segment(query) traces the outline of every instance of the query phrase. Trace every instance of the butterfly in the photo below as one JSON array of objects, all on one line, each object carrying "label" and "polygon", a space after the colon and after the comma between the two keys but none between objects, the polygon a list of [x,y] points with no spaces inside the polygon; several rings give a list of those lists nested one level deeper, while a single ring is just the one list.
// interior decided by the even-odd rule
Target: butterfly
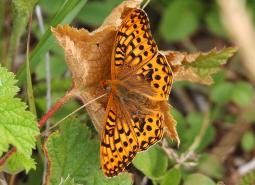
[{"label": "butterfly", "polygon": [[[124,171],[131,162],[137,153],[145,150],[157,142],[163,137],[165,124],[166,121],[171,121],[168,112],[169,107],[167,102],[173,81],[173,73],[164,55],[160,53],[150,31],[149,21],[145,12],[141,9],[134,8],[128,10],[123,19],[115,38],[111,60],[111,80],[107,80],[105,84],[110,89],[104,122],[104,128],[101,135],[100,156],[102,170],[107,177],[115,176]],[[178,136],[176,133],[174,123],[171,127],[172,138],[178,140]]]}]

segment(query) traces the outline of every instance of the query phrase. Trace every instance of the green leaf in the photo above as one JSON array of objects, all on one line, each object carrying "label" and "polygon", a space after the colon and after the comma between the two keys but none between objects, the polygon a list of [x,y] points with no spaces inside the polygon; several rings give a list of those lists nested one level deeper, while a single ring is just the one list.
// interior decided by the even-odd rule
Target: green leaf
[{"label": "green leaf", "polygon": [[255,136],[253,132],[249,131],[250,132],[246,132],[243,136],[241,141],[241,145],[244,151],[248,152],[254,149],[255,145]]},{"label": "green leaf", "polygon": [[181,180],[181,172],[179,168],[172,168],[172,169],[166,172],[161,183],[159,184],[162,185],[179,185]]},{"label": "green leaf", "polygon": [[246,82],[237,82],[234,87],[233,90],[232,94],[232,98],[231,98],[237,105],[242,106],[248,106],[251,102],[254,95],[254,91],[252,85]]},{"label": "green leaf", "polygon": [[117,177],[109,179],[104,176],[100,168],[99,149],[99,140],[93,139],[90,131],[87,127],[76,121],[72,120],[66,122],[62,124],[60,128],[60,132],[56,132],[50,135],[45,144],[45,150],[47,154],[48,159],[50,162],[49,170],[48,179],[50,185],[59,185],[62,179],[66,179],[68,176],[74,179],[75,183],[87,185],[120,185],[131,185],[131,177],[127,174],[123,174]]},{"label": "green leaf", "polygon": [[[189,126],[185,131],[185,138],[183,143],[181,144],[184,145],[183,148],[187,149],[194,141],[197,136],[200,132],[202,127],[202,124],[204,124],[204,116],[202,113],[198,112],[192,112],[186,118],[189,125]],[[198,147],[196,147],[196,151],[200,151],[205,148],[213,141],[215,133],[215,129],[214,128],[210,123],[199,143]]]},{"label": "green leaf", "polygon": [[204,173],[211,177],[217,178],[218,179],[222,179],[223,177],[224,168],[223,167],[219,160],[214,156],[209,154],[203,154],[200,158],[198,163],[198,167],[199,171],[200,171]]},{"label": "green leaf", "polygon": [[187,61],[186,66],[190,66],[202,77],[204,77],[214,73],[218,71],[220,66],[226,63],[226,62],[237,50],[236,48],[232,47],[227,47],[229,48],[225,48],[217,52],[215,48],[207,53],[204,53],[198,56],[194,62],[188,63]]},{"label": "green leaf", "polygon": [[199,1],[192,1],[188,0],[184,1],[174,0],[176,1],[171,2],[166,9],[163,14],[162,20],[161,20],[159,28],[159,31],[163,38],[167,41],[179,41],[188,38],[192,33],[196,31],[199,25],[199,16],[202,7]]},{"label": "green leaf", "polygon": [[0,139],[0,153],[7,151],[8,145],[11,144],[15,146],[19,152],[27,156],[31,156],[32,149],[35,145],[35,137],[39,134],[37,125],[35,119],[34,115],[30,112],[26,111],[26,105],[17,98],[12,98],[0,97],[0,134],[1,132]]},{"label": "green leaf", "polygon": [[8,72],[6,68],[0,66],[0,96],[2,97],[6,97],[6,98],[15,96],[19,89],[16,85],[15,87],[16,82],[15,77],[13,73]]},{"label": "green leaf", "polygon": [[189,127],[189,126],[186,120],[182,114],[178,111],[176,109],[172,108],[171,111],[171,113],[174,118],[177,122],[176,128],[177,130],[177,134],[178,132],[181,143],[179,150],[180,148],[180,151],[182,151],[186,149],[190,142],[190,138],[187,137],[187,130]]},{"label": "green leaf", "polygon": [[42,180],[44,167],[43,160],[42,162],[41,158],[39,154],[35,154],[37,155],[33,155],[35,156],[36,166],[36,170],[32,170],[28,173],[26,178],[25,181],[19,181],[18,185],[40,185],[42,184]]},{"label": "green leaf", "polygon": [[243,176],[238,184],[239,185],[251,185],[255,184],[255,170],[252,171],[247,174]]},{"label": "green leaf", "polygon": [[[54,27],[58,24],[67,24],[71,22],[80,11],[84,5],[87,1],[88,0],[66,0],[56,13],[56,14],[52,19],[50,26]],[[49,51],[51,47],[53,42],[54,42],[53,39],[51,31],[51,27],[49,27],[46,31],[44,35],[42,37],[39,42],[33,50],[30,55],[31,71],[32,72],[33,72],[38,62],[37,61],[40,57],[48,51]],[[24,84],[25,80],[25,65],[23,64],[19,70],[17,74],[17,77],[19,80],[18,84],[20,85]]]},{"label": "green leaf", "polygon": [[[5,170],[15,172],[25,168],[27,171],[31,168],[34,168],[34,162],[31,158],[32,150],[35,146],[36,136],[39,135],[39,130],[36,123],[34,115],[30,112],[26,110],[26,105],[17,98],[13,97],[17,91],[18,88],[15,85],[14,75],[5,69],[0,66],[0,73],[1,71],[0,79],[2,87],[0,91],[0,127],[0,156],[9,149],[9,145],[15,146],[17,150],[17,154],[12,156],[4,167],[1,167]],[[13,163],[11,165],[12,160],[19,161],[17,164]]]},{"label": "green leaf", "polygon": [[221,37],[224,37],[224,39],[227,35],[223,25],[220,18],[219,13],[219,12],[216,6],[214,6],[210,12],[206,14],[205,20],[207,27],[209,30],[210,31],[215,34]]},{"label": "green leaf", "polygon": [[165,172],[167,169],[168,162],[168,158],[164,151],[158,146],[156,145],[154,145],[146,151],[139,153],[138,153],[133,162],[134,166],[140,170],[147,176],[152,179],[155,178],[163,176]]},{"label": "green leaf", "polygon": [[213,86],[212,87],[210,93],[211,100],[215,102],[215,103],[222,104],[223,104],[231,100],[232,95],[234,88],[235,88],[233,83],[228,82],[225,82],[217,84]]},{"label": "green leaf", "polygon": [[18,173],[24,170],[25,169],[27,173],[30,169],[34,169],[36,168],[34,159],[26,157],[24,154],[17,152],[12,155],[12,156],[8,158],[4,165],[3,170],[8,173],[15,174],[13,173]]},{"label": "green leaf", "polygon": [[61,178],[61,180],[59,184],[60,185],[79,185],[75,183],[73,178],[72,178],[69,176],[67,176],[66,179]]},{"label": "green leaf", "polygon": [[194,173],[194,174],[189,175],[186,179],[184,183],[184,185],[216,185],[216,183],[208,177],[204,175],[198,173]]},{"label": "green leaf", "polygon": [[[26,82],[27,88],[27,94],[29,109],[36,117],[37,115],[37,114],[35,106],[35,100],[33,90],[33,88],[31,74],[30,68],[29,53],[29,46],[30,38],[30,34],[29,32],[28,40],[27,40],[26,57],[26,76],[27,84]],[[29,29],[31,29],[31,25],[32,23],[33,22],[29,23]]]}]

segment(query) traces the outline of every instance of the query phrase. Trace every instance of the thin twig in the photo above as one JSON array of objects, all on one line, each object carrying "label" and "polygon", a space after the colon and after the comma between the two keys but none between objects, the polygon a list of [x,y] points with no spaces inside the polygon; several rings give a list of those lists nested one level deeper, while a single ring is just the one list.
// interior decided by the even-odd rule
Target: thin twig
[{"label": "thin twig", "polygon": [[252,159],[252,160],[247,163],[243,164],[245,165],[240,166],[238,170],[240,175],[242,175],[242,176],[252,171],[253,170],[255,170],[255,158]]},{"label": "thin twig", "polygon": [[72,90],[68,92],[55,103],[50,109],[41,119],[38,124],[39,124],[39,128],[42,128],[45,124],[48,119],[58,110],[59,110],[60,107],[68,101],[68,100],[76,95],[77,91],[76,89],[72,89]]},{"label": "thin twig", "polygon": [[248,72],[250,80],[254,82],[255,82],[255,65],[254,61],[255,55],[254,48],[255,50],[255,33],[253,25],[251,16],[248,12],[246,6],[245,1],[235,0],[219,0],[217,1],[222,11],[222,18],[226,28],[232,37],[234,42],[239,48],[241,54],[244,60],[242,60]]},{"label": "thin twig", "polygon": [[[69,114],[63,118],[55,124],[53,125],[49,128],[50,130],[56,127],[65,120],[69,117],[76,113],[87,106],[88,105],[107,95],[107,93],[103,94],[99,96],[98,97],[91,100],[86,103]],[[43,133],[45,132],[41,133],[41,135],[46,135]]]},{"label": "thin twig", "polygon": [[12,157],[12,154],[16,152],[16,148],[15,147],[11,147],[13,148],[5,154],[1,159],[0,157],[0,166],[2,166],[11,155]]},{"label": "thin twig", "polygon": [[[46,92],[46,111],[48,111],[50,109],[51,105],[51,74],[50,63],[50,59],[49,52],[47,52],[45,56],[45,60],[46,82],[47,91]],[[35,9],[39,25],[40,30],[43,35],[45,33],[44,22],[43,24],[43,19],[40,6],[38,4]],[[45,181],[45,179],[47,171],[47,159],[48,158],[44,157],[44,165],[43,180],[43,184]],[[48,135],[49,129],[49,121],[46,121],[46,123],[45,134]]]},{"label": "thin twig", "polygon": [[196,108],[194,104],[190,99],[190,98],[184,90],[180,88],[177,87],[173,90],[177,93],[175,93],[178,98],[181,102],[182,105],[186,105],[184,107],[185,111],[187,111],[187,113],[193,112],[196,111]]},{"label": "thin twig", "polygon": [[36,116],[37,116],[35,105],[35,101],[34,99],[32,83],[30,67],[29,56],[29,49],[31,33],[32,21],[32,14],[30,14],[28,28],[27,42],[26,54],[26,70],[27,86],[27,92],[29,108],[32,113]]},{"label": "thin twig", "polygon": [[201,142],[205,134],[210,122],[209,119],[210,121],[209,116],[209,112],[206,112],[204,116],[204,120],[201,128],[198,134],[195,138],[193,142],[190,146],[188,150],[188,151],[193,152],[197,149]]},{"label": "thin twig", "polygon": [[142,9],[146,9],[144,8],[149,4],[150,0],[146,0],[146,1],[142,7]]},{"label": "thin twig", "polygon": [[141,185],[147,185],[148,183],[148,178],[145,176],[144,176],[141,182]]},{"label": "thin twig", "polygon": [[233,152],[236,146],[239,142],[244,132],[245,133],[251,126],[251,124],[249,124],[245,121],[242,119],[238,118],[236,122],[231,128],[225,135],[219,143],[214,149],[213,147],[212,154],[223,164],[225,160],[229,155],[229,154]]},{"label": "thin twig", "polygon": [[[46,111],[48,111],[50,109],[52,100],[51,99],[51,77],[50,60],[50,56],[48,51],[45,56],[45,60],[46,82],[46,86],[47,90],[46,95]],[[44,22],[43,24],[43,19],[40,6],[38,5],[37,4],[35,11],[36,9],[36,13],[39,25],[40,30],[43,35],[45,33]],[[45,131],[47,132],[49,128],[49,123],[47,120]]]},{"label": "thin twig", "polygon": [[3,172],[1,172],[0,175],[0,185],[8,185]]},{"label": "thin twig", "polygon": [[16,174],[12,174],[10,177],[8,185],[14,185],[15,183],[16,178]]}]

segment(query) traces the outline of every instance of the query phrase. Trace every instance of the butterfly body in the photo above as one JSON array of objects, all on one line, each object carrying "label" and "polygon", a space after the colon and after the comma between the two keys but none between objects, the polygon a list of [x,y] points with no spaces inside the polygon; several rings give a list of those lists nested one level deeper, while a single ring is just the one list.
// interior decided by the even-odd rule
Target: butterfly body
[{"label": "butterfly body", "polygon": [[100,150],[101,160],[101,164],[104,174],[109,177],[117,175],[126,168],[135,156],[137,152],[144,151],[157,142],[162,138],[164,132],[165,120],[169,120],[167,100],[172,86],[173,76],[171,69],[167,62],[165,57],[158,51],[157,46],[151,34],[146,13],[140,9],[131,9],[125,16],[119,30],[116,35],[115,44],[113,48],[111,66],[111,80],[107,80],[105,83],[109,90],[109,95],[104,124],[104,129],[102,133]]}]

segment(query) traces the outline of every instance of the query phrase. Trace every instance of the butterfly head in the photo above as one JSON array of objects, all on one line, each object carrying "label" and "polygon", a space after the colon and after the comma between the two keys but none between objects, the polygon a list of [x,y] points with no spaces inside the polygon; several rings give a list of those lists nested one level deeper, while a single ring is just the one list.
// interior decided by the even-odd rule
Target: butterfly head
[{"label": "butterfly head", "polygon": [[109,86],[110,82],[109,81],[111,80],[104,80],[100,82],[101,87],[105,90],[108,91],[110,90],[110,84]]}]

